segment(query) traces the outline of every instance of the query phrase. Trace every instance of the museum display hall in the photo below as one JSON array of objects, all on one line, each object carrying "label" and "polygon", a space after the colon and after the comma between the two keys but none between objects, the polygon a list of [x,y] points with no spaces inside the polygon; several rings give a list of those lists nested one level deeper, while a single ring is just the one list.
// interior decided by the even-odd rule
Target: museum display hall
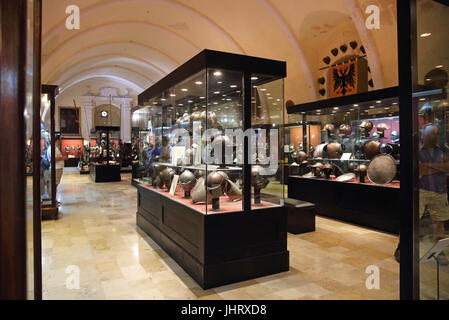
[{"label": "museum display hall", "polygon": [[[215,0],[113,1],[19,0],[1,2],[0,129],[3,140],[0,156],[0,299],[30,300],[449,300],[449,172],[448,33],[449,4],[442,0],[376,0],[328,0],[316,2],[297,0]],[[262,305],[229,307],[185,305],[181,314],[206,316],[260,314]]]}]

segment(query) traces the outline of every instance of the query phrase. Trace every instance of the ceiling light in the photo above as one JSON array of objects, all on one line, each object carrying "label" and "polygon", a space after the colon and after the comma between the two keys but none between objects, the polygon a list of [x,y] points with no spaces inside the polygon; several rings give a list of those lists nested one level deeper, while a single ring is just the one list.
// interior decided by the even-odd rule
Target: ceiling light
[{"label": "ceiling light", "polygon": [[181,91],[186,92],[189,90],[185,88],[182,88]]},{"label": "ceiling light", "polygon": [[214,94],[220,94],[220,92],[219,91],[215,91]]},{"label": "ceiling light", "polygon": [[219,71],[215,71],[217,72],[214,72],[214,76],[220,76],[223,74]]},{"label": "ceiling light", "polygon": [[381,102],[383,101],[379,100],[375,102],[378,104],[383,103]]},{"label": "ceiling light", "polygon": [[[371,109],[372,109],[375,107],[373,106],[368,107]],[[368,110],[365,111],[368,112]]]},{"label": "ceiling light", "polygon": [[204,82],[198,81],[196,82],[195,83],[195,84],[200,85],[204,84],[202,83]]},{"label": "ceiling light", "polygon": [[357,104],[352,105],[355,107],[356,107],[360,106]]},{"label": "ceiling light", "polygon": [[266,88],[262,88],[261,91],[266,91],[267,89]]},{"label": "ceiling light", "polygon": [[193,103],[193,101],[192,100],[188,100],[188,103]]},{"label": "ceiling light", "polygon": [[221,84],[222,84],[222,81],[219,81],[216,83]]},{"label": "ceiling light", "polygon": [[339,109],[339,107],[335,107],[332,109],[337,110]]},{"label": "ceiling light", "polygon": [[425,101],[427,99],[423,98],[418,99],[421,101]]},{"label": "ceiling light", "polygon": [[200,99],[205,99],[205,97],[200,97]]},{"label": "ceiling light", "polygon": [[230,85],[231,88],[236,88],[238,86],[236,85]]},{"label": "ceiling light", "polygon": [[183,106],[183,104],[178,104],[178,106]]},{"label": "ceiling light", "polygon": [[164,98],[162,98],[161,101],[166,101],[166,99]]},{"label": "ceiling light", "polygon": [[258,77],[254,77],[256,76],[252,77],[251,76],[251,80],[258,80]]},{"label": "ceiling light", "polygon": [[436,68],[443,68],[443,65],[438,65],[436,66],[434,67]]},{"label": "ceiling light", "polygon": [[422,38],[423,38],[431,36],[431,33],[423,33],[419,36]]},{"label": "ceiling light", "polygon": [[175,97],[177,95],[175,94],[170,94],[171,97]]}]

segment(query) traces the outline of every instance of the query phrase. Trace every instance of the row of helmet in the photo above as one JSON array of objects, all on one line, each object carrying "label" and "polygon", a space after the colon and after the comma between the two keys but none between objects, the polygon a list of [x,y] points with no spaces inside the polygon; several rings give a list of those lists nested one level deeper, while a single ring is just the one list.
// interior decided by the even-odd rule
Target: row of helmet
[{"label": "row of helmet", "polygon": [[[363,120],[359,126],[360,132],[366,136],[368,136],[374,127],[373,123],[369,120]],[[349,124],[341,124],[338,130],[338,134],[343,137],[347,137],[351,136],[352,132],[352,126]],[[385,131],[389,129],[388,125],[384,123],[379,123],[376,127],[376,131],[380,137],[384,137]],[[336,131],[335,125],[331,123],[327,123],[322,129],[333,135]]]},{"label": "row of helmet", "polygon": [[354,179],[357,175],[361,183],[365,183],[366,175],[373,183],[380,184],[387,184],[394,180],[397,174],[397,165],[394,159],[390,155],[380,154],[374,157],[368,164],[362,163],[350,162],[348,166],[348,171],[346,174],[337,164],[329,162],[327,163],[317,162],[310,166],[307,161],[303,162],[299,167],[303,167],[303,171],[300,174],[306,177],[313,177],[330,179],[333,174],[336,181],[345,182]]},{"label": "row of helmet", "polygon": [[185,113],[180,117],[176,120],[176,126],[179,128],[184,128],[192,131],[194,123],[197,123],[204,126],[204,124],[208,128],[214,128],[221,129],[221,125],[217,118],[215,112],[211,111],[195,111],[190,115],[187,113]]},{"label": "row of helmet", "polygon": [[[178,182],[180,186],[184,191],[184,198],[191,198],[192,203],[196,204],[200,204],[212,201],[225,194],[231,201],[238,201],[243,199],[241,184],[239,185],[234,177],[230,177],[225,171],[216,170],[207,175],[205,170],[198,169],[193,172],[187,169],[180,174]],[[172,168],[163,166],[156,162],[151,165],[152,175],[152,186],[156,188],[169,190],[172,186],[173,179],[176,174],[176,170]],[[251,184],[255,190],[259,190],[263,189],[268,185],[269,181],[267,177],[261,174],[261,166],[252,166],[251,175]]]}]

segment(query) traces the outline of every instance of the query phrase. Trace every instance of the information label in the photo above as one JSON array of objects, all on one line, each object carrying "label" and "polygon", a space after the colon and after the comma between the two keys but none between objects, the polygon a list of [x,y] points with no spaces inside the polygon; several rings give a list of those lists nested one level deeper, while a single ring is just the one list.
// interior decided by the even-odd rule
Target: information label
[{"label": "information label", "polygon": [[174,175],[171,185],[169,193],[172,195],[175,195],[176,189],[177,183],[178,185],[179,175]]}]

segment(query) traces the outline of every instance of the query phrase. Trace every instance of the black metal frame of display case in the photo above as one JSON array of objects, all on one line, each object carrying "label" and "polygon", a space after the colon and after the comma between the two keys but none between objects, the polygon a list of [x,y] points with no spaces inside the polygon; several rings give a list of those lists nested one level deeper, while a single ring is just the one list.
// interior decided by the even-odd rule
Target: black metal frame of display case
[{"label": "black metal frame of display case", "polygon": [[[136,215],[137,225],[149,235],[156,242],[205,289],[266,275],[289,270],[289,253],[287,249],[286,211],[284,206],[259,209],[251,209],[251,167],[248,156],[249,142],[245,139],[244,150],[243,181],[243,207],[241,211],[205,214],[190,206],[181,203],[143,185],[137,185],[138,199],[138,209]],[[184,80],[190,76],[208,68],[243,72],[243,131],[251,127],[251,93],[252,87],[251,74],[270,75],[278,79],[286,77],[286,63],[282,62],[209,50],[205,50],[197,55],[138,96],[139,105],[144,105],[145,101]],[[140,109],[136,107],[133,111]]]},{"label": "black metal frame of display case", "polygon": [[50,103],[50,133],[51,141],[50,139],[51,157],[51,200],[49,204],[41,204],[41,211],[43,219],[59,219],[59,212],[56,199],[56,151],[55,140],[56,136],[55,127],[55,115],[56,103],[55,101],[56,97],[59,93],[59,87],[55,85],[49,85],[41,84],[41,93],[48,95]]},{"label": "black metal frame of display case", "polygon": [[[371,228],[398,234],[400,227],[400,189],[395,187],[346,183],[316,179],[305,178],[298,176],[288,176],[288,197],[313,203],[317,205],[318,214]],[[392,87],[358,94],[328,99],[286,107],[288,114],[298,113],[317,110],[337,106],[349,105],[357,103],[394,98],[398,97],[399,87]],[[304,113],[302,123],[306,123],[305,115]]]},{"label": "black metal frame of display case", "polygon": [[120,127],[114,126],[97,126],[91,129],[91,134],[95,134],[99,131],[105,131],[107,136],[107,142],[106,147],[107,149],[106,164],[100,164],[91,162],[89,165],[89,171],[92,181],[96,182],[117,182],[121,181],[121,177],[120,164],[110,164],[109,161],[110,157],[109,152],[109,131],[120,131]]}]

